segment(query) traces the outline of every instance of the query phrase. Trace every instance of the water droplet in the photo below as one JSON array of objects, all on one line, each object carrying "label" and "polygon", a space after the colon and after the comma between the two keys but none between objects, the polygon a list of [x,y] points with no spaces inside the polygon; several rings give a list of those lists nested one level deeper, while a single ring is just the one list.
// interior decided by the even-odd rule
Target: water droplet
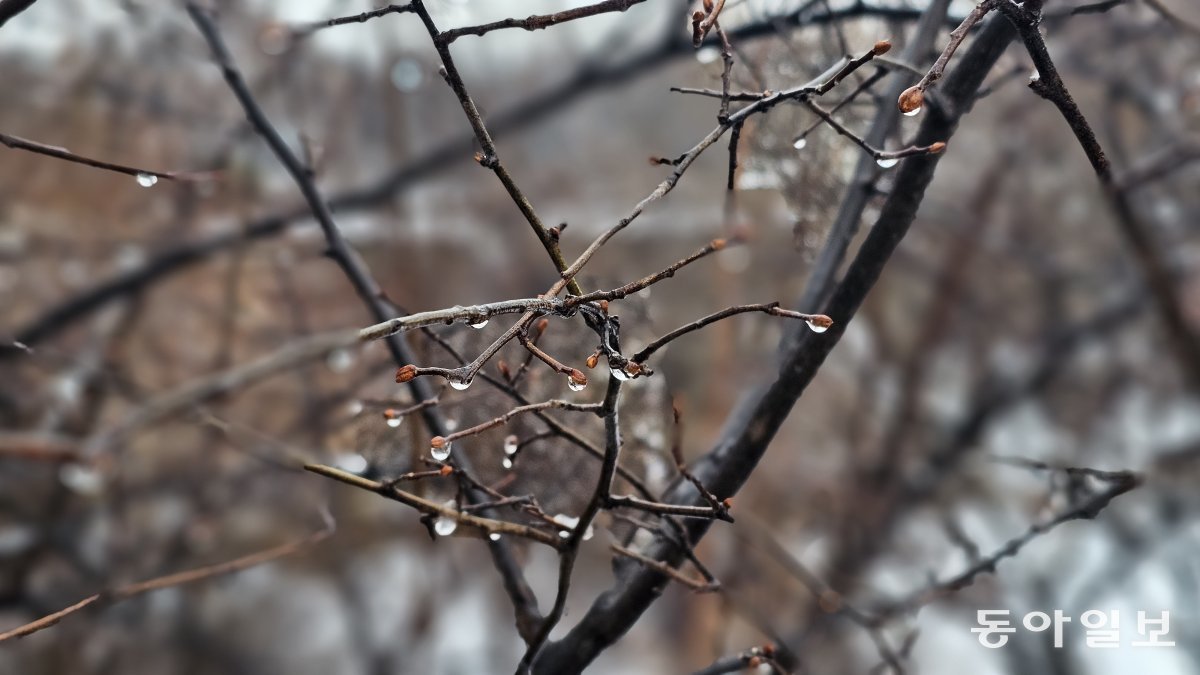
[{"label": "water droplet", "polygon": [[815,333],[823,333],[827,331],[830,326],[810,320],[806,321],[809,328]]},{"label": "water droplet", "polygon": [[519,438],[515,435],[510,435],[505,438],[503,447],[505,455],[512,456],[517,452],[519,445]]},{"label": "water droplet", "polygon": [[710,64],[715,62],[721,58],[721,51],[715,47],[709,46],[708,47],[704,47],[696,51],[695,56],[696,60],[702,64]]},{"label": "water droplet", "polygon": [[135,178],[139,186],[147,188],[154,186],[158,181],[158,177],[152,174],[144,173],[138,173]]},{"label": "water droplet", "polygon": [[796,139],[793,143],[793,148],[797,150],[801,150],[805,148],[807,144],[807,141],[805,137],[801,136]]},{"label": "water droplet", "polygon": [[472,383],[472,379],[449,378],[449,383],[452,388],[459,391],[463,391],[469,388]]},{"label": "water droplet", "polygon": [[75,492],[83,495],[92,496],[100,494],[104,487],[104,478],[94,467],[75,463],[69,463],[60,467],[59,478],[64,485]]},{"label": "water droplet", "polygon": [[434,530],[437,535],[443,537],[449,536],[454,533],[457,528],[457,522],[455,519],[444,516],[439,516],[434,523]]},{"label": "water droplet", "polygon": [[896,166],[899,162],[899,158],[881,158],[876,161],[878,166],[885,169],[890,168]]},{"label": "water droplet", "polygon": [[361,400],[352,400],[347,405],[347,413],[352,416],[356,416],[362,413],[364,406]]},{"label": "water droplet", "polygon": [[388,427],[393,428],[397,428],[401,426],[403,419],[402,417],[397,416],[387,419],[386,423]]},{"label": "water droplet", "polygon": [[459,425],[458,421],[455,419],[446,419],[444,422],[445,431],[452,432],[458,429]]},{"label": "water droplet", "polygon": [[417,60],[409,58],[402,58],[394,64],[390,72],[390,79],[394,87],[401,92],[412,92],[420,87],[424,79],[424,73],[421,65]]},{"label": "water droplet", "polygon": [[440,462],[446,460],[450,456],[453,444],[449,441],[443,441],[441,447],[435,446],[431,446],[431,455],[433,459]]},{"label": "water droplet", "polygon": [[617,368],[610,368],[610,374],[615,378],[620,381],[628,381],[630,378],[628,374],[624,372],[624,370]]},{"label": "water droplet", "polygon": [[341,373],[346,371],[353,365],[354,357],[350,351],[345,349],[339,349],[330,353],[326,359],[326,363],[330,370],[336,373]]},{"label": "water droplet", "polygon": [[[579,523],[579,518],[565,515],[566,514],[558,514],[553,517],[553,521],[567,529],[559,530],[559,536],[565,539],[570,537],[572,531],[576,528]],[[583,540],[590,540],[594,534],[593,527],[589,525],[583,536]]]},{"label": "water droplet", "polygon": [[511,470],[513,467],[513,461],[509,457],[505,457],[502,461],[502,467],[507,470]]},{"label": "water droplet", "polygon": [[494,532],[493,532],[489,534],[489,539],[492,541],[499,541],[501,537],[500,533]]},{"label": "water droplet", "polygon": [[913,117],[921,113],[923,107],[918,107],[914,109],[907,112],[901,113],[907,117]]},{"label": "water droplet", "polygon": [[474,329],[481,329],[485,327],[488,323],[488,319],[484,319],[476,323],[468,324]]},{"label": "water droplet", "polygon": [[350,473],[359,474],[367,470],[368,466],[368,461],[364,456],[356,452],[346,452],[335,457],[333,461],[334,466]]},{"label": "water droplet", "polygon": [[568,382],[568,386],[570,390],[575,392],[582,391],[587,385],[586,381],[580,382],[569,376],[567,378]]}]

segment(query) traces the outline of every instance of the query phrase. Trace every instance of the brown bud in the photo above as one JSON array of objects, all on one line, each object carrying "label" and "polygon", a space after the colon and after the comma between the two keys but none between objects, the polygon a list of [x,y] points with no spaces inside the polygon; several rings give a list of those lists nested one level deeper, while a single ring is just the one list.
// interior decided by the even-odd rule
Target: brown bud
[{"label": "brown bud", "polygon": [[586,366],[590,369],[595,368],[598,362],[599,357],[599,353],[594,353],[588,357],[586,361]]},{"label": "brown bud", "polygon": [[725,239],[718,238],[713,240],[710,244],[711,248],[715,251],[719,251],[726,247],[727,243]]},{"label": "brown bud", "polygon": [[497,364],[497,368],[501,375],[507,379],[511,379],[511,373],[508,365],[506,361],[500,360]]},{"label": "brown bud", "polygon": [[692,15],[692,20],[694,23],[702,21],[705,17],[705,13],[701,11],[697,10]]},{"label": "brown bud", "polygon": [[765,643],[761,648],[762,652],[768,657],[772,657],[776,654],[777,650],[776,646],[772,643]]},{"label": "brown bud", "polygon": [[733,501],[732,498],[725,498],[721,503],[723,507],[727,509],[731,509],[733,505]]},{"label": "brown bud", "polygon": [[549,320],[543,317],[536,325],[536,330],[539,336],[544,333],[547,328],[549,324]]},{"label": "brown bud", "polygon": [[485,156],[482,152],[475,152],[473,157],[476,162],[481,164],[484,162]]},{"label": "brown bud", "polygon": [[571,381],[578,385],[586,385],[588,380],[585,374],[581,371],[577,369],[572,369],[569,374],[569,377]]},{"label": "brown bud", "polygon": [[930,145],[928,149],[931,154],[939,154],[943,152],[946,147],[946,143],[938,141]]},{"label": "brown bud", "polygon": [[891,49],[892,46],[889,40],[879,40],[873,45],[872,52],[877,56],[885,54]]},{"label": "brown bud", "polygon": [[600,300],[598,303],[599,307],[603,313],[607,314],[609,310],[609,304],[608,300]]},{"label": "brown bud", "polygon": [[625,365],[624,370],[625,373],[632,377],[636,377],[638,375],[642,373],[643,368],[640,364],[630,361]]},{"label": "brown bud", "polygon": [[915,85],[902,92],[898,99],[898,108],[903,113],[910,113],[921,108],[923,104],[924,95],[922,90],[919,85]]},{"label": "brown bud", "polygon": [[756,655],[748,659],[747,665],[752,668],[756,668],[761,665],[762,665],[763,661],[761,657]]},{"label": "brown bud", "polygon": [[454,469],[451,465],[444,465],[439,471],[440,475],[445,476],[449,475],[449,474],[453,473]]},{"label": "brown bud", "polygon": [[447,441],[445,437],[441,436],[436,436],[431,439],[430,444],[432,448],[438,449],[442,449],[446,445]]},{"label": "brown bud", "polygon": [[395,380],[398,383],[405,383],[411,381],[417,376],[418,371],[416,366],[410,364],[401,367],[397,370]]},{"label": "brown bud", "polygon": [[826,329],[832,326],[834,322],[829,316],[820,314],[818,315],[812,315],[808,320],[809,323],[817,327],[817,328]]},{"label": "brown bud", "polygon": [[398,411],[392,408],[387,408],[383,414],[384,418],[389,420],[395,418],[399,415]]}]

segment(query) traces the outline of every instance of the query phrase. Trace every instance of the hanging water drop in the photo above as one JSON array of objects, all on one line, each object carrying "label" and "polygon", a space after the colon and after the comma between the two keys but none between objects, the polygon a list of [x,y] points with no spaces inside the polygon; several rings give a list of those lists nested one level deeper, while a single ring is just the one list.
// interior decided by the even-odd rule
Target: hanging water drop
[{"label": "hanging water drop", "polygon": [[354,355],[348,349],[339,349],[330,353],[326,360],[326,365],[332,372],[341,373],[350,369],[354,362]]},{"label": "hanging water drop", "polygon": [[581,391],[585,388],[587,384],[586,380],[579,381],[572,377],[568,375],[568,386],[570,390],[576,392]]},{"label": "hanging water drop", "polygon": [[494,542],[500,540],[501,536],[498,532],[493,532],[489,534],[489,539]]},{"label": "hanging water drop", "polygon": [[885,169],[890,168],[896,166],[899,162],[899,158],[879,158],[876,163],[879,167]]},{"label": "hanging water drop", "polygon": [[797,150],[801,150],[805,148],[807,144],[807,141],[805,137],[801,136],[796,139],[793,143],[793,148]]},{"label": "hanging water drop", "polygon": [[620,368],[610,367],[610,374],[615,378],[620,381],[627,381],[631,378],[624,370]]},{"label": "hanging water drop", "polygon": [[[565,539],[570,537],[572,531],[576,528],[579,523],[579,518],[565,515],[566,514],[557,514],[552,519],[555,523],[568,529],[559,530],[559,537]],[[592,526],[589,525],[583,536],[584,541],[591,539],[594,533]]]},{"label": "hanging water drop", "polygon": [[59,471],[59,480],[67,487],[77,493],[87,496],[94,496],[99,494],[103,491],[105,484],[102,474],[91,466],[75,463],[63,464]]},{"label": "hanging water drop", "polygon": [[907,117],[912,117],[917,115],[921,113],[923,107],[917,107],[909,111],[901,113]]},{"label": "hanging water drop", "polygon": [[432,458],[440,461],[444,461],[450,457],[450,448],[455,444],[449,441],[446,441],[444,436],[434,436],[432,441],[430,441],[430,454]]},{"label": "hanging water drop", "polygon": [[478,330],[484,328],[489,322],[487,318],[475,323],[470,323],[471,328]]},{"label": "hanging water drop", "polygon": [[403,418],[398,416],[387,418],[386,423],[388,427],[393,428],[397,428],[401,426]]},{"label": "hanging water drop", "polygon": [[519,438],[515,435],[510,435],[505,438],[503,449],[505,455],[510,456],[516,454],[519,446]]},{"label": "hanging water drop", "polygon": [[806,321],[807,324],[810,330],[815,333],[824,333],[829,329],[830,325],[822,322],[815,321],[810,319]]},{"label": "hanging water drop", "polygon": [[696,51],[695,56],[698,62],[705,65],[713,63],[721,58],[721,51],[714,47],[708,46]]},{"label": "hanging water drop", "polygon": [[472,379],[449,378],[449,385],[456,390],[463,391],[469,388],[472,383]]},{"label": "hanging water drop", "polygon": [[502,461],[502,467],[506,470],[511,470],[513,467],[513,462],[511,458],[505,457]]},{"label": "hanging water drop", "polygon": [[454,533],[457,528],[457,522],[455,519],[444,516],[439,516],[434,523],[434,530],[437,535],[441,537],[449,536]]},{"label": "hanging water drop", "polygon": [[139,186],[147,188],[154,186],[158,181],[158,177],[152,174],[144,173],[138,173],[135,178]]},{"label": "hanging water drop", "polygon": [[368,460],[362,455],[356,452],[346,452],[335,457],[333,463],[336,467],[353,474],[360,474],[366,471],[369,466]]}]

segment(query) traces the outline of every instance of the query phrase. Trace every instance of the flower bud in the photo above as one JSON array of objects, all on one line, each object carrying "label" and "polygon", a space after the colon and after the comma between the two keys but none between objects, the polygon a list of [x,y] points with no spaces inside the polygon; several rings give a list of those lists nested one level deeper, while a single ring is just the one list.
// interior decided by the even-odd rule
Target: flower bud
[{"label": "flower bud", "polygon": [[872,49],[873,54],[877,56],[885,54],[891,49],[892,46],[889,40],[879,40],[874,45]]},{"label": "flower bud", "polygon": [[898,108],[903,113],[909,113],[922,107],[924,95],[919,85],[915,85],[902,92],[898,99]]},{"label": "flower bud", "polygon": [[417,367],[410,364],[401,367],[397,370],[395,380],[398,383],[405,383],[414,379],[417,375]]}]

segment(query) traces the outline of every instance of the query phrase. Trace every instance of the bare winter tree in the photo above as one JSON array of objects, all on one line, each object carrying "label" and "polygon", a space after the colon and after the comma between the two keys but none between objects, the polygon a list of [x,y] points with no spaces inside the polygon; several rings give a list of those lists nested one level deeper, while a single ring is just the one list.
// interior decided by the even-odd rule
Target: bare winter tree
[{"label": "bare winter tree", "polygon": [[[1200,18],[1186,1],[909,3],[619,0],[536,9],[416,0],[367,9],[319,2],[282,13],[227,2],[125,3],[118,9],[0,0],[0,49],[11,95],[1,104],[0,333],[0,664],[11,672],[696,673],[993,672],[1198,672],[1193,565],[1200,367],[1194,224],[1200,212]],[[1146,637],[1154,613],[1173,650],[1122,645],[1122,660],[1095,656],[1092,614]],[[1019,631],[995,645],[976,629],[990,610],[1011,612]],[[1069,644],[1028,617],[1062,617],[1088,635]],[[84,31],[77,45],[48,46],[38,26]]]}]

